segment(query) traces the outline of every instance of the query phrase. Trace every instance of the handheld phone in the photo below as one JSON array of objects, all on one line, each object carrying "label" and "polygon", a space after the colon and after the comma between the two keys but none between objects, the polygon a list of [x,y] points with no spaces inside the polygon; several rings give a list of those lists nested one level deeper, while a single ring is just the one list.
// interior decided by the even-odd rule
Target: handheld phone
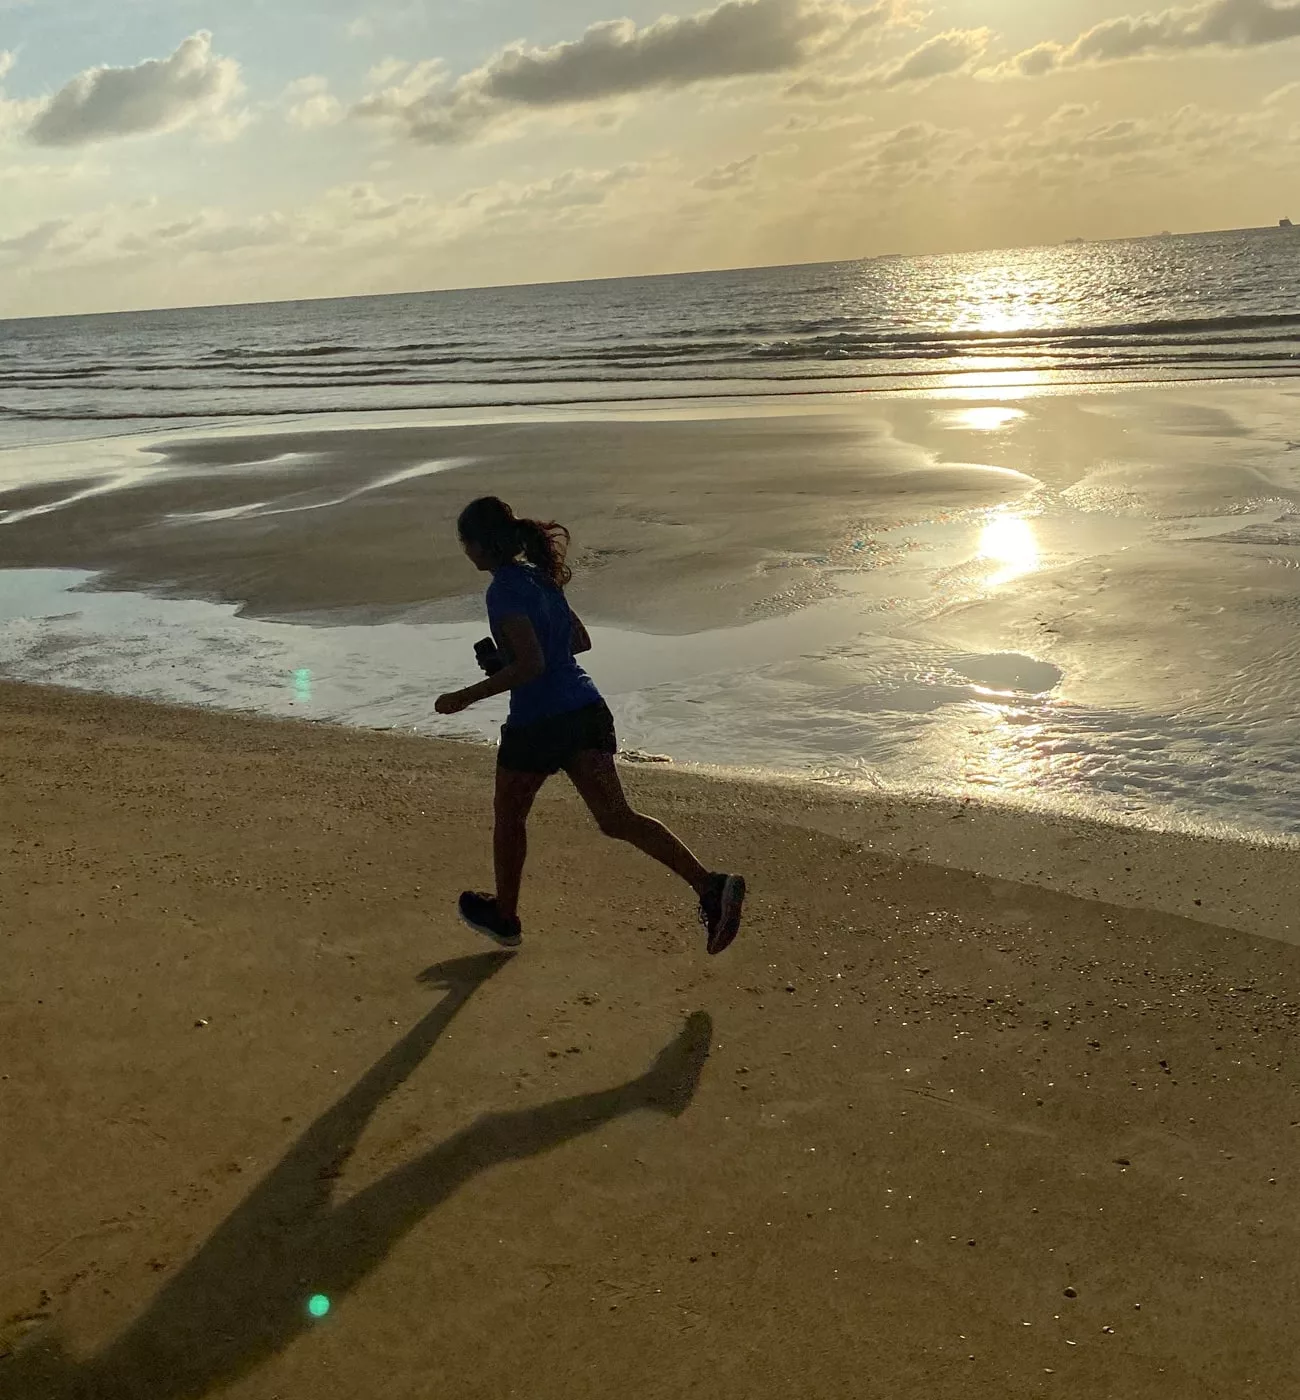
[{"label": "handheld phone", "polygon": [[474,651],[479,665],[486,675],[491,676],[503,669],[504,662],[494,640],[490,637],[482,639],[475,644]]}]

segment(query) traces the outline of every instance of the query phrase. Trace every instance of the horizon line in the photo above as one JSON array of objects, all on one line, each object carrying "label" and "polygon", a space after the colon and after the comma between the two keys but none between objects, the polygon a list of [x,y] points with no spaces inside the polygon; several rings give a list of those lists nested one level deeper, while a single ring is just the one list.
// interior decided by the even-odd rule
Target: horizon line
[{"label": "horizon line", "polygon": [[824,268],[888,260],[916,261],[967,256],[973,253],[1026,252],[1077,246],[1285,231],[1288,225],[1276,224],[1092,238],[1071,238],[1050,243],[991,245],[983,248],[924,253],[880,253],[851,258],[709,267],[656,273],[620,274],[583,278],[559,278],[520,282],[491,282],[398,291],[349,293],[227,302],[203,302],[117,308],[113,310],[48,313],[33,315],[0,315],[0,327],[28,322],[161,314],[179,311],[200,311],[317,304],[391,298],[448,295],[469,292],[575,286],[620,282],[662,280],[723,275],[727,273],[779,271],[797,268]]}]

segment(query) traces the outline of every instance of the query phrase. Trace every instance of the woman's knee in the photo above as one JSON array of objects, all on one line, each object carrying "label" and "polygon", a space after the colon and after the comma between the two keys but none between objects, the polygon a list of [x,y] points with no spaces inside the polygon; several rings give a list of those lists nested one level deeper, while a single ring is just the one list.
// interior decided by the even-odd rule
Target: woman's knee
[{"label": "woman's knee", "polygon": [[641,818],[628,806],[602,808],[594,813],[599,829],[608,838],[626,841],[631,839]]}]

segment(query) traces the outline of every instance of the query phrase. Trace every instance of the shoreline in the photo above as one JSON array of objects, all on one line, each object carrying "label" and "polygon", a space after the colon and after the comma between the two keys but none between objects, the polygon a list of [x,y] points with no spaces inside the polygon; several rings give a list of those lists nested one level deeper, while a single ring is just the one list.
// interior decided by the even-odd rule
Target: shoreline
[{"label": "shoreline", "polygon": [[[1300,851],[1300,837],[1242,832],[1227,826],[1214,830],[1186,830],[1028,804],[1009,797],[976,799],[952,794],[846,786],[776,771],[685,762],[620,748],[620,769],[628,783],[682,785],[697,803],[713,791],[746,793],[746,807],[755,818],[833,838],[862,852],[1084,899],[1103,899],[1117,907],[1155,913],[1300,946],[1300,914],[1276,893]],[[269,715],[249,710],[135,697],[0,678],[0,714],[7,700],[28,691],[83,704],[155,710],[180,722],[202,716],[344,736],[371,736],[442,751],[449,762],[471,754],[471,762],[493,764],[494,738],[432,735],[397,726],[346,725],[327,718]],[[566,788],[562,774],[547,786]]]},{"label": "shoreline", "polygon": [[[488,870],[491,756],[464,745],[0,684],[0,834],[8,848],[0,911],[9,974],[0,988],[0,1216],[0,1396],[3,1400],[182,1399],[225,1385],[234,1400],[352,1400],[372,1387],[377,1344],[392,1400],[422,1400],[432,1374],[449,1394],[571,1400],[626,1394],[704,1391],[723,1400],[859,1394],[864,1374],[884,1394],[1068,1394],[1076,1400],[1213,1400],[1242,1391],[1287,1400],[1300,1382],[1293,1350],[1278,1346],[1300,1278],[1300,1175],[1294,1168],[1300,948],[1212,924],[904,859],[826,831],[843,813],[806,795],[670,772],[627,771],[630,792],[705,854],[751,874],[752,899],[741,938],[723,959],[707,959],[684,891],[633,852],[604,841],[561,783],[542,793],[534,824],[523,952],[493,956],[455,920],[454,895]],[[1134,871],[1160,900],[1156,855],[1170,879],[1189,875],[1186,844],[1153,839]],[[1253,877],[1291,902],[1293,855],[1264,851]],[[1114,857],[1084,841],[1056,852],[1086,875]],[[306,1310],[317,1294],[332,1304],[320,1324]]]},{"label": "shoreline", "polygon": [[[28,451],[51,445],[157,437],[172,433],[233,432],[244,426],[283,430],[295,423],[353,417],[362,428],[384,417],[412,418],[433,427],[518,421],[559,421],[612,411],[625,422],[654,409],[712,410],[700,416],[715,417],[718,407],[735,402],[749,416],[764,416],[764,404],[771,404],[770,416],[815,411],[826,401],[825,411],[900,400],[984,400],[1012,396],[1043,397],[1250,386],[1283,391],[1300,379],[1300,370],[1270,369],[1129,378],[1099,376],[1069,379],[1070,370],[971,370],[965,384],[953,372],[934,371],[756,380],[722,380],[698,393],[646,394],[412,404],[396,407],[352,405],[336,409],[320,405],[270,410],[193,413],[178,410],[168,415],[122,414],[83,419],[23,413],[13,415],[10,422],[59,422],[110,425],[137,422],[157,425],[142,433],[137,430],[0,444],[0,451]],[[844,385],[878,378],[935,381],[878,388],[849,388]],[[807,389],[745,389],[750,384],[807,383]],[[616,389],[630,381],[595,381]],[[1057,373],[1061,378],[1045,380],[1044,373]]]}]

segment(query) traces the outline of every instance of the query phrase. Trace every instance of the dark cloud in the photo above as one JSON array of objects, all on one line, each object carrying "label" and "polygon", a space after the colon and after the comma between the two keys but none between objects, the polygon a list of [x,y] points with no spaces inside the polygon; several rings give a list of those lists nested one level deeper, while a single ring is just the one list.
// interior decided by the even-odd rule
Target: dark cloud
[{"label": "dark cloud", "polygon": [[810,75],[790,85],[785,92],[788,97],[834,102],[858,92],[920,84],[971,70],[988,49],[992,36],[989,30],[983,28],[972,30],[951,30],[932,37],[894,63],[854,73],[830,75]]},{"label": "dark cloud", "polygon": [[1300,0],[1212,0],[1192,7],[1166,9],[1159,13],[1117,17],[1096,25],[1067,44],[1047,42],[1025,50],[990,72],[991,76],[1037,77],[1064,68],[1118,62],[1142,57],[1173,54],[1202,49],[1245,49],[1275,44],[1300,37]]},{"label": "dark cloud", "polygon": [[628,19],[593,24],[580,38],[541,49],[520,43],[507,47],[479,68],[447,86],[435,72],[424,89],[407,82],[368,97],[354,109],[358,116],[395,120],[414,140],[435,145],[467,140],[512,114],[604,102],[643,92],[672,90],[733,79],[794,72],[831,50],[847,46],[869,30],[888,23],[903,8],[898,0],[880,0],[862,7],[843,0],[726,0],[714,8],[688,17],[666,17],[641,28]]},{"label": "dark cloud", "polygon": [[873,85],[892,87],[923,82],[965,71],[987,51],[992,35],[988,29],[971,30],[953,30],[938,35],[922,44],[892,67],[879,71]]},{"label": "dark cloud", "polygon": [[82,72],[43,105],[28,127],[27,136],[38,145],[70,147],[119,137],[171,130],[204,113],[217,112],[240,88],[238,63],[213,54],[210,34],[203,30],[184,40],[169,58],[149,60],[129,69],[103,67]]},{"label": "dark cloud", "polygon": [[23,233],[6,239],[0,239],[0,253],[14,255],[21,258],[32,257],[51,250],[62,241],[63,236],[71,227],[71,221],[65,218],[47,221],[35,226]]}]

